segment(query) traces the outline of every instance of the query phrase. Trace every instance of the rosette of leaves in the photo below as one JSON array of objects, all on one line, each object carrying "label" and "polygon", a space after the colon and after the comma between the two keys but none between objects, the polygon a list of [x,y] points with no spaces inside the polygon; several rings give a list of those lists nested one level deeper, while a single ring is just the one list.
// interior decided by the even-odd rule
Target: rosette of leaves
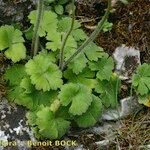
[{"label": "rosette of leaves", "polygon": [[4,25],[6,26],[1,26],[0,29],[0,51],[6,51],[4,52],[7,58],[12,60],[13,62],[17,62],[26,57],[26,49],[24,45],[24,40],[22,36],[22,32],[20,30],[16,29],[12,26]]},{"label": "rosette of leaves", "polygon": [[[107,97],[110,99],[104,99],[102,95],[107,94],[110,80],[113,86],[111,86],[112,90],[116,84],[112,81],[112,71],[114,66],[112,58],[105,54],[102,49],[92,42],[74,59],[67,66],[65,72],[59,70],[57,64],[59,60],[59,56],[63,40],[69,29],[70,28],[72,19],[68,17],[58,18],[56,13],[47,10],[42,13],[44,13],[40,26],[39,33],[40,37],[46,38],[42,44],[46,42],[46,47],[48,52],[44,51],[35,56],[26,63],[25,66],[10,68],[6,74],[6,78],[9,82],[11,86],[8,94],[11,100],[30,109],[27,115],[28,121],[39,138],[45,138],[52,139],[61,138],[69,129],[72,122],[81,127],[86,128],[94,125],[97,121],[102,113],[103,108],[103,104],[107,103],[107,106],[113,106],[116,101],[116,93],[118,88],[115,89],[109,94],[114,96]],[[76,20],[75,20],[73,29],[67,40],[64,50],[64,61],[68,60],[81,44],[87,37],[81,27],[80,23]],[[30,12],[29,18],[34,28],[36,20],[36,11]],[[107,87],[102,87],[102,82],[106,82]],[[115,96],[115,102],[112,100]],[[54,2],[50,0],[49,2]],[[63,2],[63,0],[58,2]]]},{"label": "rosette of leaves", "polygon": [[[83,69],[82,73],[76,74],[72,71],[74,70],[69,69],[64,72],[64,77],[70,82],[83,84],[84,85],[91,89],[95,89],[95,91],[100,97],[103,104],[106,108],[111,107],[116,107],[118,103],[118,94],[120,87],[120,80],[116,74],[113,74],[114,64],[113,59],[103,52],[104,53],[98,53],[97,51],[97,54],[101,54],[98,56],[101,58],[97,58],[94,54],[90,56],[89,54],[89,59],[91,56],[91,60],[95,59],[95,61],[88,61],[89,66]],[[88,47],[87,50],[90,49],[92,50],[92,48]],[[96,56],[96,53],[95,54]]]},{"label": "rosette of leaves", "polygon": [[132,85],[136,92],[139,97],[139,102],[142,103],[147,106],[150,107],[150,102],[149,98],[150,92],[150,65],[145,63],[141,65],[137,68],[137,69],[136,73],[133,75],[132,80]]},{"label": "rosette of leaves", "polygon": [[[95,124],[100,116],[102,112],[102,104],[100,99],[92,94],[92,90],[83,84],[77,83],[68,83],[63,85],[58,95],[58,91],[50,91],[44,92],[41,90],[36,90],[34,86],[31,82],[30,76],[27,75],[25,66],[21,65],[15,65],[7,70],[5,74],[5,80],[9,81],[10,87],[8,94],[10,100],[20,105],[22,105],[31,110],[28,112],[27,116],[29,124],[31,125],[37,137],[44,138],[54,139],[62,137],[69,129],[70,125],[73,120],[76,122],[79,127],[89,127]],[[87,74],[83,76],[84,77],[89,77],[93,78],[94,74],[89,72],[87,69]],[[40,53],[41,56],[47,54],[45,53]],[[49,57],[49,60],[53,59]],[[45,55],[48,56],[50,55]],[[82,73],[81,76],[82,77]]]}]

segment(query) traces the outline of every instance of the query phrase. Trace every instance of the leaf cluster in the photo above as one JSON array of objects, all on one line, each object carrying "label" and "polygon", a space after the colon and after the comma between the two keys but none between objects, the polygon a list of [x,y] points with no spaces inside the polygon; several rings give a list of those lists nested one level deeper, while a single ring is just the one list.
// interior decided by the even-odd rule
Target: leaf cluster
[{"label": "leaf cluster", "polygon": [[[19,105],[25,106],[29,111],[27,114],[28,122],[32,127],[37,137],[53,139],[60,138],[68,131],[73,123],[82,128],[86,128],[94,125],[97,121],[106,107],[115,107],[117,104],[117,96],[120,86],[120,82],[117,76],[113,74],[114,64],[113,59],[106,54],[101,47],[97,46],[94,42],[90,42],[88,46],[74,59],[72,60],[64,71],[60,70],[58,66],[59,56],[63,39],[68,30],[71,25],[71,17],[58,17],[57,14],[51,11],[45,10],[43,13],[43,17],[40,25],[39,34],[46,42],[42,46],[46,49],[44,49],[31,59],[28,60],[25,65],[19,65],[17,64],[8,69],[5,74],[5,78],[9,84],[8,96],[11,101],[13,101]],[[64,59],[67,59],[74,53],[84,40],[86,40],[87,36],[81,28],[81,24],[76,20],[75,20],[73,28],[69,36],[64,49]],[[36,19],[36,11],[32,11],[29,16],[29,18],[34,30]],[[22,38],[21,42],[23,42]]]}]

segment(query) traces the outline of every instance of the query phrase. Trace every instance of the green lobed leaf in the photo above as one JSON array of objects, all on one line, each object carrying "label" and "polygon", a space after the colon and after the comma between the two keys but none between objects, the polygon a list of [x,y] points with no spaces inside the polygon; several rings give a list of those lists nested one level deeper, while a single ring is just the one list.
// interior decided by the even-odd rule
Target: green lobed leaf
[{"label": "green lobed leaf", "polygon": [[[20,86],[15,86],[9,89],[8,94],[7,92],[8,96],[9,100],[10,100],[16,103],[16,104],[24,106],[31,110],[36,110],[38,106],[42,105],[46,106],[50,106],[56,98],[57,94],[57,92],[55,91],[47,91],[49,92],[37,91],[33,86],[32,88],[31,82],[30,84],[28,79],[27,81],[25,77],[24,80],[23,78]],[[26,82],[28,83],[25,83]]]},{"label": "green lobed leaf", "polygon": [[17,62],[21,60],[21,59],[25,59],[26,55],[26,49],[23,43],[19,43],[17,44],[13,44],[9,49],[5,51],[5,54],[7,58],[12,60],[13,62]]},{"label": "green lobed leaf", "polygon": [[77,29],[72,31],[72,35],[76,41],[82,41],[86,39],[87,37],[86,33],[81,29]]},{"label": "green lobed leaf", "polygon": [[7,91],[7,95],[9,100],[16,103],[16,104],[24,106],[28,108],[28,109],[32,109],[33,107],[33,102],[31,97],[26,95],[27,94],[24,94],[22,89],[18,86],[15,86],[13,87]]},{"label": "green lobed leaf", "polygon": [[13,66],[6,70],[5,75],[4,76],[5,80],[9,81],[9,84],[15,86],[15,85],[19,86],[22,79],[26,76],[27,76],[26,72],[25,71],[25,67],[24,66],[20,64],[17,64]]},{"label": "green lobed leaf", "polygon": [[[39,36],[42,37],[46,35],[46,33],[57,29],[57,22],[58,24],[57,14],[53,13],[55,12],[50,11],[46,11],[48,10],[44,11],[42,20],[40,25],[39,32]],[[37,15],[36,11],[31,11],[28,17],[30,19],[30,23],[34,25],[35,25],[36,21],[36,13]]]},{"label": "green lobed leaf", "polygon": [[118,102],[118,95],[120,88],[121,82],[117,75],[113,74],[110,79],[109,81],[105,80],[101,81],[102,80],[98,80],[95,90],[96,92],[101,94],[100,97],[104,106],[106,107],[110,107],[115,108],[117,106]]},{"label": "green lobed leaf", "polygon": [[72,60],[68,66],[69,69],[73,69],[72,70],[75,74],[79,74],[81,71],[82,73],[82,71],[86,66],[88,61],[84,54],[82,53],[80,53],[80,55],[79,53],[77,57],[76,55],[76,58]]},{"label": "green lobed leaf", "polygon": [[108,80],[109,82],[111,75],[112,77],[112,71],[114,67],[114,62],[112,58],[107,56],[108,55],[104,55],[103,57],[96,62],[89,62],[89,68],[94,71],[98,71],[96,76],[97,76],[98,79],[102,81],[103,80]]},{"label": "green lobed leaf", "polygon": [[51,105],[50,108],[51,111],[55,113],[59,108],[60,106],[60,101],[57,99],[55,99]]},{"label": "green lobed leaf", "polygon": [[1,26],[0,29],[0,50],[6,50],[5,53],[5,54],[7,58],[12,60],[13,62],[17,62],[26,57],[26,49],[23,43],[24,41],[23,37],[22,36],[22,32],[20,30],[16,29],[12,26],[4,25],[6,26]]},{"label": "green lobed leaf", "polygon": [[48,32],[46,39],[50,41],[51,42],[47,42],[46,44],[46,48],[49,49],[53,50],[51,51],[56,51],[56,50],[61,48],[62,40],[61,42],[62,37],[61,33],[54,30],[52,32]]},{"label": "green lobed leaf", "polygon": [[[55,31],[51,31],[53,32],[48,32],[46,39],[50,41],[46,43],[46,48],[51,50],[53,51],[57,51],[55,50],[61,49],[62,43],[62,38],[64,37],[64,33],[62,33]],[[65,45],[65,53],[70,53],[66,51],[70,51],[70,49],[73,50],[71,49],[75,49],[77,48],[77,44],[74,38],[70,35],[67,40],[66,44]]]},{"label": "green lobed leaf", "polygon": [[64,72],[64,77],[69,80],[69,82],[82,84],[88,87],[88,88],[92,88],[91,89],[95,88],[97,82],[95,78],[94,80],[95,74],[96,73],[92,72],[89,68],[84,68],[82,72],[77,75],[72,72],[72,70],[69,70],[69,69]]},{"label": "green lobed leaf", "polygon": [[97,122],[100,117],[102,113],[102,108],[103,110],[102,104],[100,98],[95,96],[94,94],[93,96],[93,100],[91,105],[88,109],[86,113],[85,113],[81,116],[75,118],[75,120],[77,123],[79,127],[83,127],[86,128],[92,126]]},{"label": "green lobed leaf", "polygon": [[135,74],[133,75],[132,80],[132,84],[135,89],[136,89],[137,93],[141,95],[145,95],[145,94],[149,93],[150,89],[150,65],[145,63],[143,65],[139,66]]},{"label": "green lobed leaf", "polygon": [[51,56],[49,55],[44,55],[40,54],[38,55],[37,55],[32,59],[27,62],[25,66],[27,74],[30,76],[31,82],[35,87],[37,90],[41,90],[45,91],[56,90],[61,87],[61,86],[63,82],[61,78],[62,78],[62,74],[57,65],[52,62],[51,60]]},{"label": "green lobed leaf", "polygon": [[140,96],[142,95],[138,95],[138,101],[140,104],[144,104],[145,106],[150,107],[150,93],[149,93],[145,95]]},{"label": "green lobed leaf", "polygon": [[37,126],[38,124],[39,132],[43,137],[51,139],[54,139],[62,137],[69,129],[70,127],[70,122],[65,120],[65,119],[60,118],[56,118],[54,114],[51,112],[49,107],[43,107],[42,109],[37,112],[37,117],[36,122]]},{"label": "green lobed leaf", "polygon": [[106,20],[103,25],[102,30],[104,32],[110,31],[112,29],[113,23],[111,23]]},{"label": "green lobed leaf", "polygon": [[[87,36],[83,30],[81,28],[80,30],[81,24],[76,20],[75,19],[73,29],[71,33],[71,34],[74,38],[76,41],[82,41],[86,39],[87,37]],[[66,18],[61,18],[63,19],[59,21],[58,24],[58,28],[59,32],[66,32],[70,29],[72,20],[72,18],[68,17],[64,17]]]},{"label": "green lobed leaf", "polygon": [[[58,23],[58,30],[61,32],[67,32],[71,25],[72,20],[73,19],[69,17],[65,17],[61,19]],[[80,23],[76,20],[75,20],[73,29],[75,29],[73,30],[77,29],[81,27]]]},{"label": "green lobed leaf", "polygon": [[68,106],[69,104],[71,105],[69,109],[69,112],[74,115],[81,115],[86,112],[88,108],[91,104],[92,101],[92,97],[91,90],[85,86],[80,84],[69,83],[64,85],[63,85],[59,94],[58,97],[60,99],[62,106]]},{"label": "green lobed leaf", "polygon": [[56,13],[60,15],[62,15],[64,13],[64,9],[62,5],[55,5],[54,8]]},{"label": "green lobed leaf", "polygon": [[1,32],[0,37],[1,41],[0,42],[1,42],[0,45],[0,47],[1,45],[0,50],[6,49],[4,48],[7,48],[13,44],[19,43],[23,43],[24,41],[23,37],[22,36],[22,32],[20,30],[16,29],[12,26],[8,25],[4,25],[6,26],[1,26],[0,29],[0,34]]},{"label": "green lobed leaf", "polygon": [[90,61],[98,61],[98,58],[102,58],[102,57],[104,53],[102,48],[98,46],[94,43],[93,42],[91,43],[87,46],[84,48],[84,52],[87,57]]}]

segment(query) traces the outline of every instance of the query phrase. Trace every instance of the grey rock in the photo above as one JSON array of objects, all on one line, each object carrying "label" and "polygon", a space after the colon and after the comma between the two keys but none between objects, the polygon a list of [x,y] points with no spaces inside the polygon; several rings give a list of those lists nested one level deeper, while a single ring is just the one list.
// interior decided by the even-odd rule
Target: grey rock
[{"label": "grey rock", "polygon": [[140,63],[140,52],[137,48],[133,47],[128,47],[123,44],[122,46],[116,48],[114,52],[113,56],[116,62],[116,72],[121,76],[119,77],[123,80],[131,79],[132,75],[135,71]]},{"label": "grey rock", "polygon": [[100,150],[104,150],[102,149],[107,148],[108,144],[109,146],[110,140],[106,139],[106,140],[95,142],[96,146],[97,145]]},{"label": "grey rock", "polygon": [[33,0],[0,0],[0,25],[9,24],[15,24],[13,23],[21,25],[25,23],[25,21],[27,18],[27,16],[31,10],[35,7],[35,2],[37,1]]},{"label": "grey rock", "polygon": [[108,110],[103,114],[101,119],[99,120],[109,120],[107,121],[115,120],[113,121],[121,119],[128,116],[129,115],[130,115],[142,108],[142,105],[139,104],[137,98],[138,97],[129,97],[125,98],[121,100],[120,101],[120,107],[119,105],[117,109],[110,109]]},{"label": "grey rock", "polygon": [[121,127],[121,123],[118,121],[116,122],[105,122],[101,125],[97,126],[91,128],[90,131],[91,132],[95,134],[102,135],[100,134],[104,135],[102,134],[106,135],[107,138],[112,136],[114,130],[120,128]]},{"label": "grey rock", "polygon": [[8,149],[12,149],[12,145],[8,147],[7,146],[8,144],[6,143],[14,141],[16,142],[16,146],[13,147],[14,149],[23,150],[23,149],[26,150],[30,149],[27,144],[26,141],[33,140],[31,141],[35,140],[33,133],[29,126],[26,124],[26,120],[25,115],[26,114],[25,109],[19,106],[15,106],[14,104],[7,103],[9,102],[4,98],[2,98],[0,102],[0,115],[1,119],[0,124],[0,141],[5,143],[7,145],[1,144],[0,150],[4,149],[2,148]]}]

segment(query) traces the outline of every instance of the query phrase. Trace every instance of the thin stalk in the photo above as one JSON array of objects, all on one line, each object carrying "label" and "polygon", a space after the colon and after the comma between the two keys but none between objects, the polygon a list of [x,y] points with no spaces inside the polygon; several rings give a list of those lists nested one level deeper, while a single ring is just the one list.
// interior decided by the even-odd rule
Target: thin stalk
[{"label": "thin stalk", "polygon": [[91,42],[95,40],[95,39],[98,35],[100,31],[101,31],[104,24],[107,19],[111,9],[111,0],[108,0],[108,6],[106,11],[100,22],[99,22],[97,27],[96,28],[92,33],[86,41],[85,39],[85,41],[77,50],[64,64],[62,69],[63,71],[65,67],[66,69],[66,67],[79,53]]},{"label": "thin stalk", "polygon": [[70,35],[72,31],[74,26],[75,16],[75,11],[74,0],[72,0],[72,19],[70,28],[63,39],[62,45],[60,51],[60,56],[59,67],[62,71],[63,70],[64,60],[64,52],[65,46],[69,36]]},{"label": "thin stalk", "polygon": [[119,77],[120,76],[117,77],[116,86],[115,97],[117,104],[117,111],[119,118],[118,119],[121,123],[121,117],[119,112],[118,101],[118,94],[119,82],[120,82],[119,79],[120,81]]},{"label": "thin stalk", "polygon": [[37,7],[36,21],[33,35],[31,47],[33,57],[34,56],[37,54],[39,46],[39,32],[38,34],[39,29],[43,14],[44,0],[38,0]]},{"label": "thin stalk", "polygon": [[131,98],[133,95],[133,85],[131,83],[130,95]]}]

